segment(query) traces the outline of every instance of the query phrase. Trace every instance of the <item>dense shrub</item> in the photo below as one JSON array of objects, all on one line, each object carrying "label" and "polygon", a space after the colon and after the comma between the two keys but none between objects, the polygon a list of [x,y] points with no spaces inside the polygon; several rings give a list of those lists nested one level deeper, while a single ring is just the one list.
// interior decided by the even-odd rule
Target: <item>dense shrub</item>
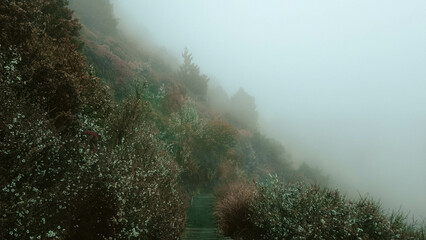
[{"label": "dense shrub", "polygon": [[203,182],[210,183],[217,179],[218,175],[219,166],[226,158],[228,151],[230,151],[236,142],[237,132],[233,126],[219,119],[213,119],[206,123],[201,134],[197,136],[194,152],[194,155],[200,166],[200,176]]},{"label": "dense shrub", "polygon": [[[98,157],[88,149],[82,129],[83,115],[98,118],[109,110],[108,92],[90,72],[82,55],[77,51],[79,23],[72,18],[71,11],[65,7],[67,1],[2,1],[0,5],[0,25],[2,42],[0,46],[0,87],[1,105],[0,160],[2,158],[0,190],[0,205],[2,206],[1,239],[65,239],[71,235],[71,225],[78,219],[73,210],[79,205],[89,207],[102,207],[106,205],[92,202],[86,193],[90,192],[92,180],[97,176],[91,165]],[[96,216],[91,216],[92,222],[107,223],[111,218],[103,220]],[[110,233],[91,231],[94,236],[100,237]],[[100,197],[108,191],[102,191],[95,196]]]},{"label": "dense shrub", "polygon": [[237,133],[236,129],[231,125],[222,120],[218,119],[213,120],[208,122],[205,127],[202,135],[199,140],[200,140],[200,146],[205,152],[207,151],[214,152],[219,155],[223,155],[224,154],[235,145],[236,141]]},{"label": "dense shrub", "polygon": [[271,174],[278,174],[279,178],[285,181],[297,181],[301,180],[301,174],[297,172],[290,161],[290,157],[281,144],[275,140],[267,137],[257,132],[254,133],[240,128],[235,147],[235,154],[237,157],[241,167],[251,178],[263,178],[268,176]]},{"label": "dense shrub", "polygon": [[[149,114],[149,104],[137,97],[131,97],[119,104],[114,104],[107,87],[101,84],[80,53],[78,35],[79,25],[66,7],[67,1],[54,0],[16,1],[0,2],[0,34],[2,41],[0,45],[0,201],[1,210],[0,223],[0,239],[177,239],[183,228],[185,207],[182,194],[177,185],[180,171],[165,144],[159,141],[158,134],[146,119]],[[102,137],[95,142],[85,132],[91,129]]]},{"label": "dense shrub", "polygon": [[178,86],[174,86],[169,89],[166,94],[165,99],[163,102],[163,109],[167,112],[172,113],[178,111],[179,109],[185,102],[184,92],[183,87]]},{"label": "dense shrub", "polygon": [[309,183],[318,184],[322,186],[326,186],[327,185],[329,181],[329,177],[324,175],[322,171],[318,168],[311,167],[306,163],[302,163],[297,170],[297,174],[298,173],[302,176],[304,181]]},{"label": "dense shrub", "polygon": [[[102,178],[97,177],[99,173],[95,165],[102,153],[93,154],[84,140],[86,136],[81,132],[71,136],[60,134],[49,119],[47,114],[35,105],[31,105],[24,99],[18,97],[8,83],[1,81],[0,85],[2,90],[0,97],[0,106],[3,111],[0,115],[1,122],[0,126],[0,158],[2,159],[0,185],[0,203],[2,207],[1,239],[61,239],[72,238],[73,232],[72,228],[77,224],[82,228],[90,227],[90,235],[97,238],[111,236],[113,211],[110,212],[108,217],[103,216],[104,211],[98,211],[90,216],[91,224],[85,224],[81,221],[83,217],[79,214],[91,209],[110,209],[114,202],[114,198],[107,196],[111,193],[104,189]],[[84,237],[80,235],[79,239],[90,239],[90,237]],[[80,228],[77,233],[82,233]]]},{"label": "dense shrub", "polygon": [[177,184],[180,171],[166,146],[158,140],[158,134],[144,120],[144,108],[146,104],[141,100],[133,98],[116,107],[104,122],[95,118],[81,117],[81,124],[95,128],[101,134],[103,143],[94,148],[89,145],[87,138],[82,129],[75,135],[61,134],[49,120],[48,114],[16,95],[9,83],[2,81],[0,85],[2,90],[0,97],[1,102],[0,147],[1,168],[0,196],[2,209],[1,224],[1,239],[102,239],[110,237],[118,239],[176,239],[182,230],[186,207]]},{"label": "dense shrub", "polygon": [[249,220],[250,208],[254,198],[255,193],[255,189],[254,185],[243,182],[236,182],[228,185],[222,185],[222,187],[217,190],[217,196],[218,200],[215,206],[215,211],[214,213],[217,218],[219,228],[225,235],[234,237],[236,239],[245,239],[254,238],[255,228],[254,224]]},{"label": "dense shrub", "polygon": [[113,53],[108,45],[102,45],[89,41],[85,41],[85,46],[83,50],[88,59],[89,63],[95,63],[93,65],[96,71],[96,74],[109,84],[111,85],[113,90],[114,90],[114,94],[117,99],[122,99],[131,92],[131,79],[135,76],[134,70],[132,65],[122,59],[118,56]]},{"label": "dense shrub", "polygon": [[182,170],[181,177],[182,182],[189,188],[192,189],[198,187],[199,179],[199,164],[196,160],[193,153],[194,151],[195,140],[201,133],[204,126],[204,121],[200,116],[196,108],[195,103],[191,98],[187,98],[179,110],[171,114],[168,123],[168,128],[163,134],[165,139],[169,142],[176,159]]},{"label": "dense shrub", "polygon": [[424,231],[406,223],[404,216],[399,213],[395,213],[390,216],[384,213],[379,204],[368,198],[362,198],[356,202],[349,201],[336,190],[332,190],[313,185],[307,185],[302,183],[284,184],[280,183],[276,177],[272,177],[265,182],[256,184],[254,193],[254,197],[248,199],[246,194],[241,194],[234,188],[230,188],[228,192],[216,205],[216,212],[221,230],[226,234],[233,237],[240,237],[244,232],[244,239],[376,239],[424,239]]},{"label": "dense shrub", "polygon": [[76,20],[72,18],[72,12],[65,7],[67,2],[62,0],[34,1],[8,1],[0,2],[0,28],[2,41],[0,47],[1,56],[0,63],[0,73],[2,80],[8,81],[13,89],[19,96],[27,98],[32,103],[36,103],[43,111],[48,113],[48,117],[54,120],[55,127],[61,131],[70,132],[77,124],[76,116],[83,107],[86,102],[84,94],[84,86],[90,82],[83,56],[78,51],[78,33],[80,26]]},{"label": "dense shrub", "polygon": [[110,150],[109,154],[104,160],[103,165],[105,169],[109,169],[110,180],[108,187],[116,194],[118,201],[118,214],[117,221],[122,227],[118,236],[122,239],[176,239],[182,231],[185,217],[186,206],[178,184],[178,178],[180,174],[180,170],[171,155],[167,144],[159,141],[158,134],[147,121],[144,121],[146,103],[134,97],[119,105],[110,120],[110,135],[107,134],[105,141],[109,142]]},{"label": "dense shrub", "polygon": [[352,235],[346,232],[345,228],[347,224],[345,220],[349,209],[345,208],[345,199],[341,197],[337,191],[332,191],[325,189],[321,189],[317,186],[310,186],[302,184],[291,184],[284,186],[278,182],[278,178],[273,178],[268,182],[259,184],[257,190],[256,200],[253,204],[253,211],[250,216],[254,223],[261,230],[263,239],[298,239],[302,238],[313,239],[346,239]]}]

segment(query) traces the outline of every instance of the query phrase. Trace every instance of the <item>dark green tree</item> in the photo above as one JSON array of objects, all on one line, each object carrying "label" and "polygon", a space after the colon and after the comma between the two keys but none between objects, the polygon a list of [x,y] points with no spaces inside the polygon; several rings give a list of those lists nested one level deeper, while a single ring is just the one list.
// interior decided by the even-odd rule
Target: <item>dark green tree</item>
[{"label": "dark green tree", "polygon": [[230,115],[241,124],[244,126],[241,126],[252,129],[256,129],[258,125],[258,114],[256,109],[255,98],[251,96],[241,87],[230,99],[231,105],[229,112]]},{"label": "dark green tree", "polygon": [[184,62],[180,67],[178,74],[180,78],[193,95],[199,99],[204,100],[207,93],[208,87],[208,77],[205,75],[200,73],[200,68],[196,64],[192,62],[192,55],[186,47],[182,55],[184,60]]}]

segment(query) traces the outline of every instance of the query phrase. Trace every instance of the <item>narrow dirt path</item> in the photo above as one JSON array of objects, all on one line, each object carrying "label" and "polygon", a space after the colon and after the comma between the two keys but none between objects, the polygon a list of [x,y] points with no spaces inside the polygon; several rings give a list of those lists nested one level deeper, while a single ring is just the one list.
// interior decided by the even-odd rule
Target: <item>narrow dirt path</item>
[{"label": "narrow dirt path", "polygon": [[186,223],[184,233],[181,240],[220,240],[231,239],[221,235],[217,227],[217,223],[215,218],[213,215],[214,195],[210,193],[202,193],[198,195],[193,197],[192,200],[191,205],[188,211],[188,218]]}]

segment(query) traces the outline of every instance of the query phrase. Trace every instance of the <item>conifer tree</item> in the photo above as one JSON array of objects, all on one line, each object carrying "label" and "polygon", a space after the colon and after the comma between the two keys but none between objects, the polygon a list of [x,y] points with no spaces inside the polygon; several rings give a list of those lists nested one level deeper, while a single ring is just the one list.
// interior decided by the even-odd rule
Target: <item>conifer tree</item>
[{"label": "conifer tree", "polygon": [[189,90],[190,90],[193,95],[200,99],[204,100],[207,93],[208,87],[208,77],[205,75],[200,73],[200,68],[196,64],[192,62],[192,55],[186,47],[182,55],[184,60],[184,62],[179,69],[178,74],[181,79]]}]

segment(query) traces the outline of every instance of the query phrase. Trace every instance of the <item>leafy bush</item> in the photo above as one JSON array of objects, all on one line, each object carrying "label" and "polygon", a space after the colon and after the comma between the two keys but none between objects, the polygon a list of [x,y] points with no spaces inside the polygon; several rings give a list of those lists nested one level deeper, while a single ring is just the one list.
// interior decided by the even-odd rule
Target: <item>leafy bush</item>
[{"label": "leafy bush", "polygon": [[216,119],[208,122],[200,139],[200,148],[206,151],[214,152],[219,155],[223,155],[224,154],[235,145],[236,141],[237,133],[236,129],[231,125],[219,119]]},{"label": "leafy bush", "polygon": [[191,98],[187,98],[184,105],[180,107],[179,111],[173,112],[170,116],[168,123],[168,128],[165,133],[167,136],[167,140],[172,144],[173,151],[176,155],[178,163],[184,167],[193,160],[192,151],[193,153],[194,138],[199,135],[200,135],[204,125],[204,121],[201,118],[197,110],[194,102]]},{"label": "leafy bush", "polygon": [[288,181],[293,181],[300,180],[298,175],[291,163],[289,155],[286,152],[284,148],[280,143],[257,132],[253,133],[246,130],[239,130],[239,136],[235,148],[236,154],[239,159],[241,168],[249,174],[253,178],[264,178],[272,174],[278,174],[279,178]]},{"label": "leafy bush", "polygon": [[204,126],[203,131],[199,136],[197,136],[194,152],[195,157],[199,163],[200,167],[200,175],[202,180],[206,183],[210,183],[217,177],[218,169],[222,161],[224,161],[228,152],[234,146],[236,142],[237,132],[235,128],[227,123],[219,119],[215,119],[210,121]]},{"label": "leafy bush", "polygon": [[[244,232],[244,239],[419,239],[424,238],[424,231],[406,223],[404,216],[399,213],[394,213],[390,216],[384,213],[378,203],[368,198],[363,198],[354,202],[349,201],[336,190],[332,190],[313,185],[308,185],[301,183],[281,184],[275,176],[264,182],[255,185],[254,197],[249,198],[243,194],[239,194],[238,190],[232,189],[216,204],[216,212],[221,230],[226,234],[233,237],[238,237]],[[245,214],[241,214],[243,208]]]},{"label": "leafy bush", "polygon": [[352,235],[345,232],[346,223],[345,219],[348,209],[345,208],[345,200],[341,197],[337,191],[332,191],[325,189],[320,189],[317,185],[310,186],[303,184],[289,184],[285,186],[279,183],[278,178],[271,178],[268,182],[259,184],[257,188],[256,200],[253,204],[253,211],[250,216],[256,226],[261,230],[263,239],[299,239],[303,238],[312,239],[346,239]]},{"label": "leafy bush", "polygon": [[[57,0],[14,1],[10,0],[0,2],[0,24],[2,41],[0,45],[0,129],[0,205],[2,209],[0,219],[0,239],[177,239],[182,230],[186,207],[178,183],[179,170],[166,145],[159,140],[158,134],[146,119],[150,112],[148,104],[139,98],[132,97],[119,104],[113,104],[108,88],[102,85],[78,50],[78,35],[79,25],[66,7],[67,1]],[[90,128],[102,135],[101,145],[90,146],[88,137],[84,131]]]},{"label": "leafy bush", "polygon": [[180,171],[171,155],[167,145],[159,141],[157,132],[151,127],[147,121],[143,121],[145,113],[144,108],[147,104],[136,98],[131,98],[120,105],[110,119],[110,135],[105,137],[110,146],[111,150],[103,162],[104,169],[108,169],[109,179],[108,187],[116,194],[118,201],[118,214],[117,221],[121,227],[119,239],[176,239],[182,231],[187,207],[184,203],[183,196],[178,186]]},{"label": "leafy bush", "polygon": [[[1,115],[0,133],[0,156],[2,160],[0,184],[0,203],[2,207],[1,239],[65,239],[73,236],[73,228],[77,224],[82,228],[90,228],[90,236],[97,238],[111,236],[113,212],[114,198],[109,196],[110,192],[104,189],[102,178],[98,177],[99,172],[95,165],[102,153],[92,153],[84,141],[85,137],[81,131],[74,135],[61,135],[49,120],[48,115],[35,105],[31,105],[24,99],[18,97],[7,82],[1,82],[0,108],[4,110]],[[89,210],[91,221],[86,224],[80,220],[84,217],[79,214],[91,209],[98,209],[95,214]],[[91,239],[80,235],[79,239]],[[107,210],[111,210],[108,216],[104,215]],[[82,234],[81,228],[78,232]]]},{"label": "leafy bush", "polygon": [[104,122],[106,126],[96,125],[103,122],[86,118],[79,121],[90,126],[96,126],[102,133],[104,145],[91,150],[82,131],[78,131],[76,135],[61,135],[49,121],[48,114],[37,108],[28,104],[26,100],[18,97],[8,83],[2,81],[0,86],[2,90],[0,107],[5,111],[1,113],[0,136],[0,156],[2,160],[0,184],[0,202],[2,207],[1,234],[2,239],[108,239],[109,237],[121,239],[175,239],[182,232],[186,206],[177,184],[180,171],[166,146],[158,140],[158,135],[144,120],[144,102],[137,99],[129,99],[117,107]]},{"label": "leafy bush", "polygon": [[218,190],[217,195],[218,200],[217,200],[214,213],[217,218],[219,228],[225,235],[234,237],[236,239],[247,239],[255,237],[254,232],[255,226],[249,219],[249,215],[251,212],[251,206],[255,193],[255,189],[254,185],[243,182],[238,182],[227,185],[224,185]]},{"label": "leafy bush", "polygon": [[63,0],[33,1],[8,1],[1,1],[0,8],[0,26],[2,42],[0,46],[0,73],[2,80],[7,81],[18,95],[26,98],[32,103],[38,104],[43,111],[48,113],[48,118],[53,119],[57,130],[68,132],[77,125],[76,115],[83,108],[85,103],[84,86],[90,82],[85,66],[84,58],[77,50],[79,46],[77,38],[80,27],[77,20],[72,18],[72,12],[65,7],[67,2]]},{"label": "leafy bush", "polygon": [[164,99],[162,108],[167,112],[169,113],[173,113],[179,110],[185,103],[184,91],[183,87],[178,86],[174,86],[169,89],[166,93],[165,99]]}]

